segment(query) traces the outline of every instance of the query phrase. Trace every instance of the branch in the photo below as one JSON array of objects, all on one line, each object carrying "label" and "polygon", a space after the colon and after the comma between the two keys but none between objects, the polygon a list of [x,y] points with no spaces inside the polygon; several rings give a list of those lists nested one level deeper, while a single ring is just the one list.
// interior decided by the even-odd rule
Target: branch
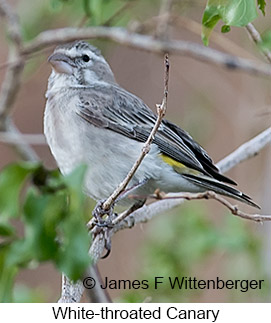
[{"label": "branch", "polygon": [[190,193],[186,192],[182,193],[169,193],[167,194],[158,192],[158,193],[148,196],[151,198],[158,200],[168,200],[177,199],[192,200],[209,199],[213,199],[219,202],[228,208],[232,214],[239,217],[257,222],[267,221],[271,221],[271,215],[250,214],[243,212],[238,209],[238,207],[233,205],[224,198],[216,193],[212,191],[205,191],[207,192],[199,193]]},{"label": "branch", "polygon": [[21,56],[22,40],[19,21],[17,15],[12,10],[8,3],[4,0],[0,0],[0,16],[6,19],[8,28],[8,34],[10,39],[7,70],[1,87],[0,96],[0,131],[6,132],[7,136],[12,136],[17,143],[13,142],[16,149],[23,158],[29,160],[38,160],[38,157],[34,151],[24,140],[20,135],[19,131],[8,117],[10,114],[18,93],[20,87],[22,74],[25,62],[25,58]]},{"label": "branch", "polygon": [[13,12],[8,4],[5,0],[0,0],[0,16],[6,19],[8,28],[8,33],[11,41],[9,47],[9,54],[8,59],[11,64],[8,67],[4,80],[2,84],[0,95],[0,129],[5,130],[5,119],[10,112],[12,106],[15,101],[18,90],[19,89],[22,71],[23,71],[24,63],[20,56],[20,49],[22,42],[19,23],[18,18]]},{"label": "branch", "polygon": [[165,52],[190,57],[200,61],[206,62],[233,70],[240,70],[253,75],[258,75],[270,77],[271,75],[271,68],[268,64],[256,62],[221,52],[217,50],[192,42],[181,40],[160,40],[156,39],[152,36],[129,32],[127,29],[119,27],[98,27],[76,28],[64,28],[41,32],[33,41],[27,43],[22,51],[25,55],[29,55],[46,47],[77,40],[80,39],[105,39],[114,41],[120,44],[147,51],[161,54]]},{"label": "branch", "polygon": [[169,66],[168,53],[165,56],[165,62],[164,85],[164,95],[163,100],[161,104],[157,104],[157,118],[153,128],[147,140],[143,146],[140,154],[138,158],[135,162],[131,169],[124,180],[122,181],[116,189],[108,198],[103,204],[103,209],[108,210],[120,195],[125,189],[132,178],[145,157],[150,150],[152,142],[166,112],[167,106],[168,89],[169,71]]},{"label": "branch", "polygon": [[[260,34],[257,30],[252,23],[249,23],[246,27],[247,30],[252,39],[257,45],[261,43],[262,41],[261,35]],[[265,49],[263,49],[262,52],[266,58],[269,62],[270,64],[271,62],[271,54],[269,50]]]},{"label": "branch", "polygon": [[23,136],[21,136],[21,133],[13,123],[11,119],[7,118],[6,117],[5,124],[5,128],[6,132],[5,132],[7,136],[12,136],[14,140],[14,143],[11,143],[16,151],[20,155],[22,159],[29,161],[38,161],[40,160],[37,154],[25,140]]},{"label": "branch", "polygon": [[8,144],[15,144],[17,145],[22,143],[22,140],[28,144],[35,145],[47,145],[47,143],[43,134],[26,134],[20,133],[20,139],[15,133],[11,132],[0,132],[0,142],[2,142]]},{"label": "branch", "polygon": [[85,289],[81,281],[74,283],[67,278],[63,273],[62,275],[62,286],[61,297],[58,301],[58,303],[75,303],[80,302],[80,300],[82,296]]},{"label": "branch", "polygon": [[249,141],[243,144],[233,152],[227,156],[222,160],[215,165],[220,169],[220,170],[223,174],[229,170],[238,164],[250,158],[255,156],[266,146],[271,143],[271,127],[270,127]]},{"label": "branch", "polygon": [[9,36],[13,43],[13,44],[17,47],[18,51],[22,44],[22,39],[21,34],[19,21],[17,16],[13,11],[9,4],[4,0],[0,0],[0,16],[1,16],[7,20],[8,32]]}]

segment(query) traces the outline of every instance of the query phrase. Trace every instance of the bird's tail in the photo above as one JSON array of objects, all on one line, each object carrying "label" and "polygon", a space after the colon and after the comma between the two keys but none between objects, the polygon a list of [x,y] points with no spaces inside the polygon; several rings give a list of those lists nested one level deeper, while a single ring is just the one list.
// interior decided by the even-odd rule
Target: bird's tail
[{"label": "bird's tail", "polygon": [[219,194],[227,196],[243,202],[259,209],[260,209],[260,206],[253,202],[251,198],[249,196],[234,188],[215,179],[201,175],[183,174],[181,175],[194,184],[203,188],[207,190],[211,190]]}]

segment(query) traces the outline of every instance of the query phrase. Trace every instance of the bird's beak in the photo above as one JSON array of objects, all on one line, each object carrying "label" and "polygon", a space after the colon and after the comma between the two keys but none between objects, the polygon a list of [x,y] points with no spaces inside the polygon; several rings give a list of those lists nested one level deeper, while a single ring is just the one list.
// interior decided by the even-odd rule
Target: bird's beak
[{"label": "bird's beak", "polygon": [[52,66],[54,70],[58,73],[62,73],[70,75],[73,73],[73,68],[76,66],[72,59],[65,55],[66,54],[58,53],[53,53],[48,59],[48,61]]}]

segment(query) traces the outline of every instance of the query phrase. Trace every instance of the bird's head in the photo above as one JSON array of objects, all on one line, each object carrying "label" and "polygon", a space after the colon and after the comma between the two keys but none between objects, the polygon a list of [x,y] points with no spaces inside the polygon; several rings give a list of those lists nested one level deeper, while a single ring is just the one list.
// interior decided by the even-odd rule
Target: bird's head
[{"label": "bird's head", "polygon": [[52,55],[48,58],[48,62],[52,65],[53,71],[51,77],[58,83],[64,83],[63,86],[68,85],[75,85],[87,86],[99,81],[111,83],[115,81],[113,73],[110,67],[98,49],[86,42],[82,41],[78,41],[56,47]]}]

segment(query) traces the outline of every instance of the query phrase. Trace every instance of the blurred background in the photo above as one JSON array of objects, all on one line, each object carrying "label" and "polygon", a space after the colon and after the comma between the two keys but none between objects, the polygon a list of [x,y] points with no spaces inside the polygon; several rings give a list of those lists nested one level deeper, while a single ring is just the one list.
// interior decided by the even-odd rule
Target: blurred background
[{"label": "blurred background", "polygon": [[[245,293],[234,290],[220,290],[187,291],[165,288],[140,290],[109,290],[114,301],[191,302],[270,302],[271,260],[271,225],[265,221],[262,225],[234,217],[215,201],[188,202],[166,214],[162,214],[149,222],[118,233],[113,238],[112,252],[108,258],[99,262],[99,268],[103,277],[111,279],[145,279],[152,281],[154,276],[183,276],[201,279],[212,279],[218,276],[222,279],[264,279],[264,288],[260,290],[251,290]],[[190,58],[170,55],[171,64],[167,118],[187,131],[203,146],[216,162],[226,156],[240,145],[270,126],[271,110],[270,80],[241,73],[228,71],[219,67],[196,61]],[[142,24],[147,28],[146,32],[152,33],[151,24],[153,17],[159,15],[161,0],[103,1],[100,11],[86,13],[86,1],[58,0],[15,0],[10,2],[16,9],[23,27],[24,41],[30,40],[41,31],[65,26],[110,25],[134,27]],[[163,57],[133,49],[108,41],[91,41],[95,46],[99,47],[111,66],[119,84],[142,99],[155,111],[155,104],[161,101],[163,93]],[[47,59],[53,48],[28,60],[24,73],[23,83],[15,105],[13,119],[22,133],[43,134],[43,115],[48,75],[51,71]],[[227,174],[239,184],[239,189],[251,196],[262,208],[262,213],[271,214],[270,184],[271,178],[270,166],[271,153],[270,147],[263,150],[259,155],[239,165]],[[15,301],[34,301],[53,302],[58,300],[61,287],[61,275],[50,263],[24,270],[17,276]],[[169,28],[170,37],[201,43],[201,19],[206,2],[198,0],[181,0],[174,3],[174,14],[180,17]],[[221,34],[218,26],[211,38],[209,46],[242,57],[258,60],[264,60],[244,28],[232,28],[231,33]],[[53,169],[57,166],[46,144],[32,146],[46,167]],[[11,146],[0,142],[0,168],[19,158]],[[8,49],[4,22],[0,21],[0,65],[6,62]],[[270,19],[261,16],[254,23],[261,33],[271,27]],[[240,203],[240,209],[251,213],[256,211]],[[0,70],[0,83],[3,78],[5,70],[2,66]],[[270,3],[266,12],[271,10]]]}]

